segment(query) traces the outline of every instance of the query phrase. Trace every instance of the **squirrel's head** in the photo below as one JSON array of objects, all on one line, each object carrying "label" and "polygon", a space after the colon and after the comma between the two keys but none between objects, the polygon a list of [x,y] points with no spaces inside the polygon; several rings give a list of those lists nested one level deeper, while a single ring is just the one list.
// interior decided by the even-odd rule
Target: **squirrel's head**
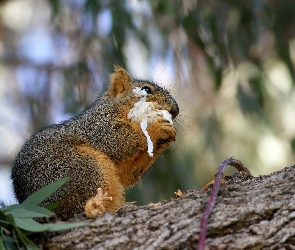
[{"label": "squirrel's head", "polygon": [[132,79],[126,70],[120,67],[115,66],[115,71],[111,76],[110,87],[108,91],[108,95],[117,100],[121,103],[123,102],[127,105],[130,110],[133,106],[139,99],[132,90],[138,87],[146,91],[147,94],[146,99],[147,102],[153,102],[157,109],[166,110],[171,114],[174,120],[179,113],[179,108],[177,103],[168,91],[162,88],[156,84],[152,82],[146,80],[138,79]]}]

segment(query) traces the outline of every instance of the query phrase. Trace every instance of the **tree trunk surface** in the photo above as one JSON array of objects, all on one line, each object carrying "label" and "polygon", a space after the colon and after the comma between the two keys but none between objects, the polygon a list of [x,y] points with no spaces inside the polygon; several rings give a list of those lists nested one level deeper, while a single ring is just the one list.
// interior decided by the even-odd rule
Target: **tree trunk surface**
[{"label": "tree trunk surface", "polygon": [[[206,245],[207,249],[295,249],[295,165],[265,176],[253,177],[244,172],[240,172],[231,177],[225,177],[229,184],[221,186],[216,203],[208,222]],[[44,233],[34,241],[43,249],[196,249],[200,230],[200,220],[211,193],[211,188],[205,191],[196,191],[190,190],[180,197],[157,204],[138,207],[134,205],[124,205],[116,214],[106,213],[100,218],[93,220],[87,219],[82,215],[77,216],[73,221],[89,221],[91,226],[51,233]]]}]

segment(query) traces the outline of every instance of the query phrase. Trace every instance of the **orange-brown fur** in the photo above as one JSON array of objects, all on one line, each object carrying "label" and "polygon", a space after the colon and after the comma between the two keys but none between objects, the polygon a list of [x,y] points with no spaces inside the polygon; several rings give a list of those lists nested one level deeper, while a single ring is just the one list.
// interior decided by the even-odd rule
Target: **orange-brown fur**
[{"label": "orange-brown fur", "polygon": [[[116,161],[115,163],[117,167],[116,172],[120,179],[120,181],[125,188],[132,186],[138,182],[143,174],[149,169],[155,160],[158,154],[166,148],[175,140],[176,135],[175,130],[171,124],[164,120],[161,120],[149,126],[147,130],[153,142],[157,142],[162,138],[167,138],[168,142],[164,145],[162,144],[159,146],[155,145],[154,150],[154,156],[150,157],[147,153],[147,147],[146,138],[142,136],[141,140],[143,147],[139,148],[137,153],[120,161]],[[140,125],[134,122],[133,127],[137,130],[141,131]]]}]

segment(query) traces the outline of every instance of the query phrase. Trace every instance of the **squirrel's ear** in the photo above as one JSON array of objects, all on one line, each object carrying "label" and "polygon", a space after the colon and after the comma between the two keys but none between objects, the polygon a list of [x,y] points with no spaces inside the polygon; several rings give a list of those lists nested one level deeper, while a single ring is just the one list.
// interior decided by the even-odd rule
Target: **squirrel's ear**
[{"label": "squirrel's ear", "polygon": [[114,73],[111,74],[110,79],[111,85],[108,91],[111,96],[114,97],[115,97],[122,94],[127,91],[130,90],[131,87],[132,79],[126,70],[118,66],[115,66],[114,69]]}]

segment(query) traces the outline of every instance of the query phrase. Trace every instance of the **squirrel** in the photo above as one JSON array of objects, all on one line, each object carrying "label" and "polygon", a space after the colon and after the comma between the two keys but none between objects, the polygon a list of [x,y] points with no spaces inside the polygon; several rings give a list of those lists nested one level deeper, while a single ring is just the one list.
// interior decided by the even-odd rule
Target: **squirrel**
[{"label": "squirrel", "polygon": [[79,115],[59,124],[52,125],[38,132],[30,137],[23,146],[17,155],[12,166],[11,177],[16,198],[21,203],[29,196],[42,187],[64,177],[70,177],[66,184],[44,201],[41,205],[46,205],[58,202],[59,206],[54,211],[59,218],[67,220],[77,214],[85,212],[87,217],[92,218],[100,217],[105,211],[116,212],[125,202],[124,193],[126,189],[136,184],[142,176],[152,165],[160,152],[167,148],[175,140],[176,131],[172,123],[161,117],[149,125],[146,130],[153,144],[153,155],[147,153],[147,139],[139,123],[128,118],[128,114],[140,98],[134,94],[134,89],[138,88],[146,94],[146,101],[153,104],[155,108],[167,111],[171,114],[171,119],[175,119],[179,112],[178,104],[168,91],[150,81],[139,79],[132,79],[126,70],[116,65],[113,73],[111,74],[109,89],[105,92],[87,109]]}]

